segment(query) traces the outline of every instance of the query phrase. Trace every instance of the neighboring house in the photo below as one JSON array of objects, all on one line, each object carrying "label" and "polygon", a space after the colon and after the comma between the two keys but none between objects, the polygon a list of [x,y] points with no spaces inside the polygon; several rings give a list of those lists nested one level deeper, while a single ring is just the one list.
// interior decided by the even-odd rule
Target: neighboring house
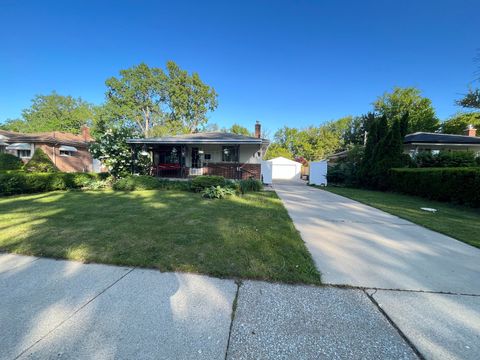
[{"label": "neighboring house", "polygon": [[[470,126],[465,131],[465,135],[460,135],[436,133],[418,132],[406,135],[403,142],[404,146],[404,152],[413,156],[419,152],[427,151],[429,152],[436,153],[441,150],[452,151],[471,151],[480,155],[480,137],[476,136],[476,129]],[[348,156],[348,151],[345,150],[326,157],[330,164],[334,164],[344,159]]]},{"label": "neighboring house", "polygon": [[219,175],[231,179],[246,179],[252,177],[261,179],[261,162],[269,144],[268,140],[261,138],[261,125],[257,122],[255,126],[255,136],[246,136],[230,133],[214,132],[198,133],[154,138],[130,139],[126,140],[132,147],[134,157],[143,156],[150,156],[153,165],[152,170],[152,175],[163,177],[184,177],[200,175]]},{"label": "neighboring house", "polygon": [[35,150],[39,148],[46,154],[60,171],[69,172],[91,172],[97,170],[99,164],[95,163],[91,155],[88,150],[89,143],[93,141],[89,132],[89,128],[85,126],[82,129],[82,135],[75,135],[70,133],[60,132],[22,133],[0,130],[0,152],[7,152],[19,157],[26,163],[33,155]]},{"label": "neighboring house", "polygon": [[459,135],[447,134],[433,133],[419,132],[407,135],[404,140],[404,148],[405,152],[413,155],[419,152],[425,151],[429,151],[434,153],[443,150],[453,151],[466,150],[472,151],[480,155],[480,137],[476,137],[476,129],[470,126],[466,131],[466,135]]}]

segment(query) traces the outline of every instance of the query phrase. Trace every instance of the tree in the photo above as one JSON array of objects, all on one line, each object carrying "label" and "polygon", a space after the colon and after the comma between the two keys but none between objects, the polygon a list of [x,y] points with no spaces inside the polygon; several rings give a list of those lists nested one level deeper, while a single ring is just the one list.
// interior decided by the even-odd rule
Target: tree
[{"label": "tree", "polygon": [[145,171],[148,166],[149,160],[148,156],[139,154],[140,157],[136,159],[132,159],[132,151],[130,147],[126,142],[127,138],[132,138],[136,135],[132,129],[123,127],[109,129],[104,133],[98,137],[96,142],[91,144],[89,150],[94,158],[101,160],[113,177],[118,178],[129,174],[134,168]]},{"label": "tree", "polygon": [[206,115],[209,111],[214,111],[218,105],[217,98],[218,96],[214,88],[202,82],[198,73],[194,73],[190,76],[187,71],[183,70],[173,61],[168,61],[167,68],[166,101],[169,111],[167,115],[168,121],[175,126],[177,132],[190,133],[201,130],[208,122]]},{"label": "tree", "polygon": [[41,148],[37,148],[34,153],[32,157],[24,167],[25,170],[31,172],[39,172],[48,173],[57,172],[58,170],[51,160],[44,152]]},{"label": "tree", "polygon": [[240,135],[248,136],[252,136],[252,133],[245,127],[235,123],[236,124],[233,124],[227,132],[228,132]]},{"label": "tree", "polygon": [[217,107],[217,95],[214,89],[202,82],[197,73],[189,74],[171,60],[167,64],[167,74],[160,68],[150,67],[143,63],[128,69],[120,71],[120,78],[112,77],[105,82],[108,88],[106,93],[107,101],[104,111],[118,123],[124,126],[136,127],[145,137],[150,136],[151,128],[156,128],[153,132],[157,134],[169,134],[190,133],[201,130],[207,123],[206,114]]},{"label": "tree", "polygon": [[443,122],[441,127],[442,133],[449,134],[454,134],[463,135],[468,126],[468,125],[472,125],[476,127],[480,127],[480,112],[474,112],[472,113],[460,113],[456,114],[448,119],[444,122]]},{"label": "tree", "polygon": [[81,126],[92,122],[94,115],[94,107],[80,98],[74,98],[70,96],[63,96],[53,92],[48,95],[37,95],[32,99],[32,103],[30,107],[22,111],[22,119],[8,120],[3,126],[4,129],[13,131],[30,133],[35,132],[62,131],[76,134],[80,133]]},{"label": "tree", "polygon": [[294,159],[293,155],[291,154],[289,150],[276,143],[274,143],[269,146],[264,158],[266,160],[272,159],[278,157],[283,157],[292,160]]},{"label": "tree", "polygon": [[395,120],[399,120],[405,113],[409,112],[409,125],[407,131],[410,133],[422,131],[427,132],[434,132],[438,130],[440,124],[431,103],[430,99],[421,96],[421,92],[419,89],[412,87],[405,88],[395,87],[391,93],[386,93],[378,98],[373,104],[376,111],[381,115],[386,116],[391,126]]},{"label": "tree", "polygon": [[467,108],[480,109],[480,89],[470,89],[468,93],[461,99],[455,102],[459,105],[465,108]]}]

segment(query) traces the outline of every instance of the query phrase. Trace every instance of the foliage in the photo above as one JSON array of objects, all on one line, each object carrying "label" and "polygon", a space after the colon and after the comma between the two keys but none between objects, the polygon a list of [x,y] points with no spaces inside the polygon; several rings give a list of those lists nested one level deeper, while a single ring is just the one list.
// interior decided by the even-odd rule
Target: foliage
[{"label": "foliage", "polygon": [[191,183],[192,190],[196,192],[200,192],[204,190],[205,188],[214,187],[218,186],[223,187],[226,185],[226,181],[224,177],[220,176],[205,175],[203,176],[198,176],[194,178],[193,179]]},{"label": "foliage", "polygon": [[11,173],[4,173],[0,174],[0,194],[5,195],[28,193],[44,192],[58,190],[77,189],[82,188],[94,181],[99,181],[103,178],[100,174],[82,173],[63,173],[59,172],[47,173],[33,173],[13,172]]},{"label": "foliage", "polygon": [[441,151],[436,154],[433,154],[429,151],[424,151],[416,154],[413,158],[413,162],[416,167],[424,168],[425,167],[464,167],[479,166],[477,161],[476,154],[471,151]]},{"label": "foliage", "polygon": [[48,95],[36,95],[32,101],[30,108],[24,109],[22,113],[22,119],[8,120],[2,127],[7,130],[29,133],[36,132],[61,131],[77,134],[80,132],[81,126],[91,122],[94,116],[94,107],[80,98],[74,98],[70,96],[63,96],[53,92]]},{"label": "foliage", "polygon": [[280,145],[276,143],[272,143],[268,148],[266,153],[264,157],[264,160],[269,160],[278,157],[283,157],[288,159],[293,160],[293,156],[288,149],[283,147]]},{"label": "foliage", "polygon": [[113,190],[122,191],[147,190],[178,190],[189,191],[191,188],[191,181],[174,181],[166,179],[161,179],[150,176],[140,175],[131,175],[115,181],[112,186]]},{"label": "foliage", "polygon": [[359,186],[359,168],[362,162],[364,151],[364,147],[360,145],[352,145],[347,151],[347,156],[346,158],[331,166],[329,166],[327,174],[327,179],[328,183],[335,184],[340,184],[348,186]]},{"label": "foliage", "polygon": [[122,127],[124,128],[113,128],[108,130],[103,134],[98,137],[96,142],[90,145],[90,151],[93,157],[102,161],[112,176],[116,178],[125,176],[131,172],[133,168],[141,173],[145,173],[148,171],[150,164],[149,156],[138,154],[137,159],[132,159],[132,153],[130,146],[126,142],[127,139],[135,136],[135,133],[131,129]]},{"label": "foliage", "polygon": [[433,132],[439,129],[440,123],[436,116],[430,99],[423,97],[419,89],[412,87],[403,88],[395,87],[391,93],[385,93],[376,100],[373,104],[375,109],[380,115],[384,116],[388,119],[391,126],[395,120],[400,120],[405,113],[409,113],[409,125],[407,129],[408,133],[423,131],[424,132]]},{"label": "foliage", "polygon": [[428,198],[433,200],[444,201],[466,204],[471,206],[480,207],[480,193],[478,190],[480,187],[480,168],[474,167],[468,167],[466,168],[434,168],[412,169],[392,169],[390,172],[390,189],[399,192]]},{"label": "foliage", "polygon": [[23,163],[20,158],[11,154],[7,153],[0,153],[0,171],[11,170],[17,170],[22,168],[23,164]]},{"label": "foliage", "polygon": [[470,89],[468,93],[461,99],[456,102],[459,105],[465,108],[467,108],[480,109],[480,89]]},{"label": "foliage", "polygon": [[464,135],[468,125],[472,125],[480,129],[480,112],[473,112],[471,113],[460,113],[453,116],[442,123],[441,127],[442,133],[449,134],[453,134]]},{"label": "foliage", "polygon": [[250,192],[257,192],[262,190],[263,186],[262,182],[256,179],[251,178],[251,179],[240,180],[239,183],[239,189],[242,194],[244,194]]},{"label": "foliage", "polygon": [[369,130],[363,158],[358,172],[360,184],[365,187],[369,188],[384,189],[388,188],[388,183],[389,179],[388,172],[389,168],[405,166],[409,163],[408,155],[403,154],[403,138],[402,133],[407,127],[408,119],[406,114],[402,118],[394,120],[390,128],[386,116],[383,116],[372,123]]},{"label": "foliage", "polygon": [[34,153],[31,159],[24,166],[24,170],[31,172],[41,172],[46,173],[57,172],[58,170],[51,160],[44,152],[41,148],[37,148]]},{"label": "foliage", "polygon": [[105,82],[108,88],[106,95],[107,99],[105,112],[109,113],[111,117],[119,122],[120,126],[133,125],[146,137],[155,134],[191,133],[200,129],[207,124],[206,112],[215,110],[217,106],[217,95],[214,89],[202,82],[197,73],[189,74],[172,61],[168,61],[166,74],[161,68],[150,67],[143,63],[128,69],[120,71],[120,78],[112,77]]},{"label": "foliage", "polygon": [[235,123],[225,132],[227,132],[240,135],[248,136],[252,136],[252,133],[245,127]]},{"label": "foliage", "polygon": [[235,190],[228,187],[215,186],[211,186],[206,188],[202,191],[202,197],[210,199],[222,199],[228,196],[236,195],[235,194]]}]

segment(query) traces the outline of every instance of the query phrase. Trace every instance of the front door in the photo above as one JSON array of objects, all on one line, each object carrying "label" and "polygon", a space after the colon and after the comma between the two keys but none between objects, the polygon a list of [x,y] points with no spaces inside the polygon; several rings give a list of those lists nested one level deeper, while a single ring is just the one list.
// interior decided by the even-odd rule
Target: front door
[{"label": "front door", "polygon": [[195,147],[193,148],[192,149],[191,157],[192,161],[192,168],[200,168],[201,166],[201,164],[199,152],[198,148]]}]

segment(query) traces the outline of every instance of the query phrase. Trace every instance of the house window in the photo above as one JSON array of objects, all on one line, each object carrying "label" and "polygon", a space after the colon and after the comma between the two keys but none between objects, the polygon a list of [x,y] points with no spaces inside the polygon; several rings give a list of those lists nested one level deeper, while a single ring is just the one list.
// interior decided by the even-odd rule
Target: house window
[{"label": "house window", "polygon": [[27,158],[31,157],[31,150],[17,150],[17,154],[18,154],[17,156],[21,158]]},{"label": "house window", "polygon": [[204,154],[204,159],[207,160],[211,160],[211,154]]},{"label": "house window", "polygon": [[73,156],[73,152],[71,151],[64,150],[60,150],[60,156],[65,156],[70,157],[68,156]]},{"label": "house window", "polygon": [[225,162],[238,162],[238,148],[235,146],[223,146],[222,151],[222,161]]}]

